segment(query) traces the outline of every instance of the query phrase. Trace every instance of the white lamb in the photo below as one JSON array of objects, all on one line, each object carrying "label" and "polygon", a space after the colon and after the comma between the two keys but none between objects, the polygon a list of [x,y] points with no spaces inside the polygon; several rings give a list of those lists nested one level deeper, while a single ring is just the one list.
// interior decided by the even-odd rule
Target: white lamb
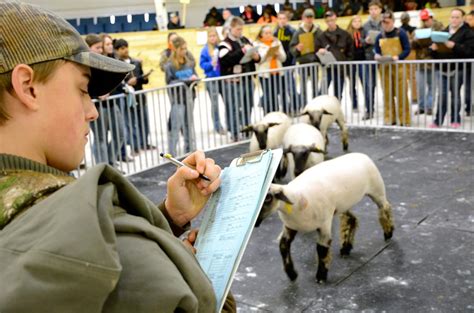
[{"label": "white lamb", "polygon": [[284,112],[270,112],[263,117],[261,121],[247,126],[242,129],[241,132],[253,132],[250,143],[249,151],[252,152],[259,150],[280,148],[283,137],[286,131],[291,124],[291,120]]},{"label": "white lamb", "polygon": [[297,232],[311,232],[317,230],[319,235],[317,240],[318,268],[316,276],[317,283],[327,281],[327,273],[331,258],[330,250],[332,221],[335,214],[340,215],[340,233],[342,246],[340,252],[342,256],[347,256],[352,249],[357,225],[357,219],[350,210],[356,204],[367,194],[377,205],[379,210],[379,220],[383,230],[385,240],[391,239],[394,229],[391,206],[386,197],[384,182],[376,166],[368,156],[358,153],[351,153],[319,164],[307,170],[286,185],[272,184],[257,222],[257,227],[262,220],[277,209],[284,226],[280,238],[280,250],[283,260],[285,272],[291,280],[295,280],[297,276],[290,254],[290,246]]},{"label": "white lamb", "polygon": [[305,123],[298,123],[290,126],[287,130],[283,138],[282,146],[283,148],[283,155],[277,175],[277,179],[282,179],[288,175],[290,181],[307,169],[315,165],[324,161],[325,145],[324,139],[320,131],[313,126]]},{"label": "white lamb", "polygon": [[310,119],[310,123],[314,126],[319,129],[326,140],[326,146],[328,142],[327,130],[335,121],[341,129],[341,139],[344,151],[348,151],[348,130],[346,126],[344,117],[339,99],[336,97],[328,95],[321,95],[309,101],[302,111],[302,115],[308,115]]}]

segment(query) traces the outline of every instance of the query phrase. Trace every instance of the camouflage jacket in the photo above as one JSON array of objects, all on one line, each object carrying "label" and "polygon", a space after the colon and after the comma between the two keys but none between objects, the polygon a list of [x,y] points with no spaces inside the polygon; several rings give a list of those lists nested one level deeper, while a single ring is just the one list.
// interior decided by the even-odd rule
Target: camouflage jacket
[{"label": "camouflage jacket", "polygon": [[173,234],[165,214],[146,198],[125,178],[110,166],[104,164],[91,168],[77,180],[53,168],[19,157],[0,154],[0,280],[2,288],[0,295],[0,312],[153,312],[214,312],[216,304],[215,296],[210,282],[197,262],[193,253]]}]

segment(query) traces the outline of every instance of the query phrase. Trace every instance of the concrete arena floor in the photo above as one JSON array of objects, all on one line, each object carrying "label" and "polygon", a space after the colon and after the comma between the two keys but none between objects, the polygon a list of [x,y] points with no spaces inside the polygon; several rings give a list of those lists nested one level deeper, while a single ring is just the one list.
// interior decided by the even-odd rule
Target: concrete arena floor
[{"label": "concrete arena floor", "polygon": [[[329,270],[328,283],[321,285],[315,284],[316,254],[315,234],[298,234],[292,246],[292,257],[299,276],[295,282],[289,281],[284,273],[278,247],[278,237],[282,224],[276,214],[265,220],[259,228],[255,228],[235,278],[231,289],[238,303],[239,312],[463,312],[474,312],[474,134],[351,128],[350,133],[350,151],[368,154],[379,167],[385,182],[389,200],[392,204],[396,228],[392,241],[384,242],[381,228],[378,222],[376,206],[366,196],[353,210],[359,221],[359,227],[351,256],[344,259],[339,256],[338,219],[333,223],[332,264]],[[143,192],[154,201],[160,201],[165,193],[166,179],[175,168],[169,164],[161,166],[130,177],[131,181]],[[246,151],[248,145],[242,144],[207,153],[221,165],[227,165],[233,158]],[[338,130],[331,129],[329,155],[333,157],[342,154]]]}]

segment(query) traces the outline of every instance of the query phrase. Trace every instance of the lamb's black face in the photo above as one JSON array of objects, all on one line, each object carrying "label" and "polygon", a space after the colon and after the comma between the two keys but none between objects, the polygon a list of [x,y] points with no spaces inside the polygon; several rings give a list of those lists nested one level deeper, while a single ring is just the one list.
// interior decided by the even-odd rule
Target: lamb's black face
[{"label": "lamb's black face", "polygon": [[277,200],[272,193],[268,193],[264,201],[263,205],[256,222],[255,227],[259,227],[262,221],[266,218],[272,213],[272,209],[275,204]]},{"label": "lamb's black face", "polygon": [[319,111],[313,111],[309,113],[310,119],[311,124],[319,130],[320,130],[321,120],[322,120],[323,112]]},{"label": "lamb's black face", "polygon": [[259,144],[259,149],[263,150],[266,149],[267,145],[268,131],[268,126],[264,125],[259,125],[255,127],[254,128],[254,132],[256,136],[257,140]]},{"label": "lamb's black face", "polygon": [[295,167],[294,172],[295,176],[297,176],[301,174],[305,169],[306,163],[308,159],[310,153],[311,153],[308,147],[302,146],[296,146],[292,147],[292,153],[294,157]]}]

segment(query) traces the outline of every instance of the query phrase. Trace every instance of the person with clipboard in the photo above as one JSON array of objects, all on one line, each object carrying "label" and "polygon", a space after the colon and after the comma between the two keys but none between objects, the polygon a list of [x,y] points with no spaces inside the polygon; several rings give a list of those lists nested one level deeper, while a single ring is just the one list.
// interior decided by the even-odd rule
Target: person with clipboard
[{"label": "person with clipboard", "polygon": [[255,71],[255,63],[259,62],[260,58],[255,47],[252,47],[252,43],[243,34],[243,29],[244,21],[239,17],[233,17],[230,23],[230,29],[225,39],[218,45],[219,53],[219,60],[221,76],[230,76],[224,82],[224,93],[225,99],[227,128],[231,135],[232,141],[237,141],[241,127],[250,123],[251,108],[253,107],[253,75],[247,75],[236,77],[231,75],[235,75],[247,73]]},{"label": "person with clipboard", "polygon": [[[407,95],[408,89],[407,80],[408,70],[401,65],[395,63],[396,61],[405,59],[410,54],[410,45],[408,36],[405,31],[394,26],[394,17],[393,12],[387,11],[382,16],[382,25],[383,31],[376,38],[374,49],[375,51],[375,59],[382,64],[379,67],[382,83],[383,81],[384,107],[384,123],[387,125],[397,125],[396,105],[398,105],[398,121],[400,126],[409,126],[411,122],[410,109],[410,105]],[[397,102],[395,104],[395,97]]]}]

